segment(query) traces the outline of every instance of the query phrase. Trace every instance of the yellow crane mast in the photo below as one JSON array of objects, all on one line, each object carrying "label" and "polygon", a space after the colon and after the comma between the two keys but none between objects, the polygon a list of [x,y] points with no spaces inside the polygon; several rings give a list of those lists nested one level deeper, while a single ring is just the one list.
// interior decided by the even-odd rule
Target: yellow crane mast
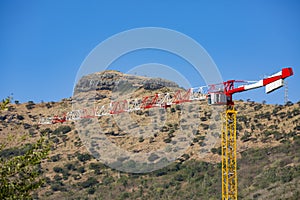
[{"label": "yellow crane mast", "polygon": [[246,81],[229,80],[223,83],[224,88],[219,89],[215,85],[211,85],[211,89],[209,90],[208,99],[209,104],[214,105],[226,105],[226,109],[224,113],[221,114],[222,124],[221,140],[222,172],[222,200],[236,200],[238,197],[238,190],[237,167],[237,143],[236,122],[237,112],[234,108],[234,103],[232,99],[233,94],[265,86],[266,92],[267,94],[283,86],[284,85],[283,80],[288,77],[293,75],[293,71],[292,68],[283,68],[281,71],[268,77],[253,83],[239,86],[235,87],[235,83],[250,83]]}]

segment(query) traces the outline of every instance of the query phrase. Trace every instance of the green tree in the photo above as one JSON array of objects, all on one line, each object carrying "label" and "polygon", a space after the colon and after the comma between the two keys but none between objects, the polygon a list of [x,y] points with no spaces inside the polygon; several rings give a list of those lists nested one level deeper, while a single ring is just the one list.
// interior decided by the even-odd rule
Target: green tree
[{"label": "green tree", "polygon": [[[44,180],[40,176],[41,170],[39,170],[41,161],[46,158],[48,154],[50,149],[50,145],[44,138],[40,138],[36,143],[30,145],[28,149],[20,155],[8,157],[0,157],[0,199],[31,199],[31,192],[39,187],[43,184]],[[4,150],[7,144],[0,144],[0,151]]]},{"label": "green tree", "polygon": [[2,102],[0,102],[0,110],[7,110],[8,108],[8,104],[10,104],[12,99],[11,95],[10,97],[9,95],[8,97],[2,100]]}]

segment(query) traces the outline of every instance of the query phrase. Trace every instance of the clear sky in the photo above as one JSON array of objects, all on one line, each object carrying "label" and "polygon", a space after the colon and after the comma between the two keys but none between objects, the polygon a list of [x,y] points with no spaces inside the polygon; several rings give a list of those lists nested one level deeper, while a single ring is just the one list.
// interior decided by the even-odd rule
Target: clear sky
[{"label": "clear sky", "polygon": [[[14,99],[23,102],[31,100],[36,102],[45,101],[57,101],[63,98],[72,96],[74,82],[79,68],[86,56],[101,42],[113,35],[126,30],[143,27],[162,27],[178,31],[191,37],[204,47],[213,59],[220,71],[223,79],[255,80],[279,71],[282,67],[289,66],[293,67],[295,75],[288,79],[289,99],[297,103],[300,99],[299,87],[300,83],[300,1],[281,0],[283,1],[270,0],[262,1],[258,0],[244,1],[208,1],[191,0],[187,1],[161,0],[144,1],[138,0],[114,1],[81,1],[77,0],[35,1],[29,0],[25,1],[3,0],[0,3],[0,64],[1,68],[0,79],[0,99],[13,93]],[[269,103],[283,104],[284,94],[283,88],[266,96],[262,88],[251,92],[235,95],[234,99],[251,99],[261,103],[264,99]],[[151,59],[147,61],[170,65],[170,60],[162,61],[161,56],[154,52],[149,52]],[[201,85],[196,82],[191,76],[193,86]],[[118,70],[123,71],[120,61]],[[141,58],[139,64],[143,64]]]}]

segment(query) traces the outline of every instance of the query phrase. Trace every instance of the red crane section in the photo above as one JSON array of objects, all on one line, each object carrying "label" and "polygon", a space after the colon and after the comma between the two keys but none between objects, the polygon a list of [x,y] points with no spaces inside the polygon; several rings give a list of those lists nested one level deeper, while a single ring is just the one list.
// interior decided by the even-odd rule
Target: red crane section
[{"label": "red crane section", "polygon": [[211,104],[220,104],[233,105],[232,95],[236,93],[237,93],[261,87],[266,86],[266,93],[269,93],[283,86],[284,85],[283,80],[288,77],[293,75],[293,71],[292,68],[284,68],[279,72],[274,74],[268,77],[253,83],[245,85],[242,85],[238,87],[235,87],[235,83],[247,83],[247,81],[231,80],[224,82],[223,83],[224,87],[224,91],[223,93],[226,97],[226,98],[219,95],[223,95],[221,91],[215,90],[215,86],[212,85],[210,88],[211,88],[210,94],[215,96],[216,97],[211,100],[213,100]]},{"label": "red crane section", "polygon": [[[267,94],[283,86],[284,85],[283,80],[288,77],[293,75],[293,71],[292,68],[284,68],[280,71],[259,81],[253,81],[229,80],[222,83],[199,87],[195,88],[191,88],[185,91],[183,90],[179,90],[174,92],[162,94],[155,94],[138,99],[132,100],[133,99],[121,100],[112,102],[108,105],[104,105],[100,106],[96,105],[94,110],[88,111],[87,109],[71,111],[62,117],[55,116],[51,118],[44,118],[40,120],[40,124],[61,123],[70,120],[76,120],[82,118],[90,118],[118,114],[125,112],[132,112],[137,110],[148,109],[157,107],[164,108],[170,107],[171,105],[194,101],[207,100],[209,105],[225,105],[232,106],[234,105],[232,95],[241,92],[265,86]],[[235,86],[238,84],[244,84],[245,85]]]}]

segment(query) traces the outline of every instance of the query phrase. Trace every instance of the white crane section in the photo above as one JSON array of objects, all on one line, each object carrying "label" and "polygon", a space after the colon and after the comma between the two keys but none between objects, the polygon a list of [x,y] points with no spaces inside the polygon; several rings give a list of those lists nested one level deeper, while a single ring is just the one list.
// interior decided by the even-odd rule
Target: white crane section
[{"label": "white crane section", "polygon": [[[196,101],[208,100],[208,104],[213,105],[229,105],[233,104],[232,97],[233,94],[265,86],[266,93],[269,93],[283,86],[283,80],[288,77],[293,75],[292,68],[283,68],[281,71],[261,80],[255,82],[251,81],[242,81],[230,80],[222,83],[192,88],[185,91],[183,90],[178,90],[175,92],[163,93],[159,93],[152,95],[143,97],[139,99],[126,99],[110,102],[109,104],[103,105],[95,103],[93,111],[85,109],[81,110],[75,110],[68,112],[61,117],[55,116],[53,117],[41,118],[39,124],[47,124],[60,123],[71,120],[77,120],[83,118],[92,118],[128,112],[134,112],[134,111],[152,108],[168,108],[175,104],[179,104],[187,102]],[[249,83],[238,87],[233,87],[236,82],[241,83]]]}]

